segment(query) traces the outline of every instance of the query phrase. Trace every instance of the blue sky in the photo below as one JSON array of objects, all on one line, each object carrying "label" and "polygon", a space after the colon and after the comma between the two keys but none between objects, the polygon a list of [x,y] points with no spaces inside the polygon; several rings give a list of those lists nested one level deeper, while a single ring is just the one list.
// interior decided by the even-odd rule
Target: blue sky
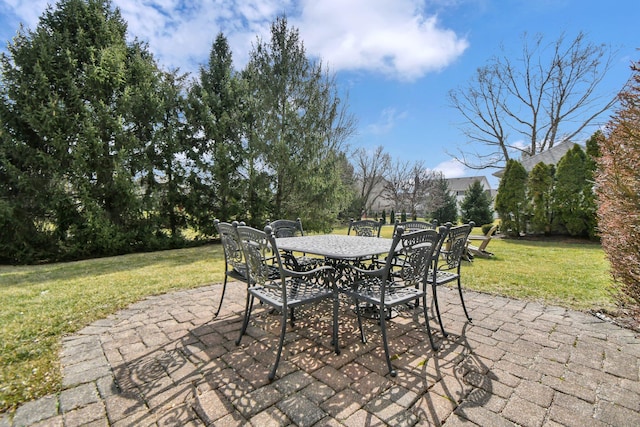
[{"label": "blue sky", "polygon": [[[381,145],[394,160],[405,161],[423,160],[426,167],[442,171],[448,177],[486,175],[495,188],[498,184],[489,171],[475,171],[466,169],[452,159],[450,152],[483,148],[469,145],[458,125],[462,121],[459,113],[450,107],[447,95],[450,90],[466,85],[478,67],[485,65],[492,56],[500,54],[500,45],[515,58],[521,53],[523,33],[543,34],[546,42],[554,42],[563,32],[570,40],[581,30],[593,44],[607,44],[617,51],[612,67],[600,88],[602,96],[617,93],[631,74],[629,64],[640,59],[637,24],[640,19],[640,2],[634,0],[410,0],[112,0],[113,5],[119,7],[129,27],[129,35],[146,41],[160,64],[166,68],[179,68],[196,76],[199,65],[206,63],[212,42],[220,30],[226,35],[232,48],[236,67],[242,68],[257,37],[269,41],[269,25],[278,15],[286,13],[290,24],[298,28],[308,54],[322,59],[336,75],[341,90],[348,91],[350,110],[358,119],[358,132],[349,142],[355,147],[365,147],[372,150]],[[48,2],[44,0],[0,0],[0,37],[4,48],[22,22],[27,28],[34,29]],[[596,128],[586,129],[583,137],[587,138]],[[609,115],[604,115],[598,123],[606,122]]]}]

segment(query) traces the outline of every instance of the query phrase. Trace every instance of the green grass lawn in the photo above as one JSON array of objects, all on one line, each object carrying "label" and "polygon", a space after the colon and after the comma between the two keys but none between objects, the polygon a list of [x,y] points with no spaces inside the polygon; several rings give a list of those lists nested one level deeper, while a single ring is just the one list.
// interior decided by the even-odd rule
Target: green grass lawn
[{"label": "green grass lawn", "polygon": [[60,390],[61,380],[58,357],[62,336],[75,332],[89,324],[148,296],[215,283],[222,283],[224,273],[223,252],[220,244],[195,248],[129,255],[66,263],[34,266],[0,266],[0,411],[4,411],[20,403]]},{"label": "green grass lawn", "polygon": [[[23,402],[61,390],[61,376],[58,359],[61,338],[77,331],[83,327],[147,296],[222,282],[224,269],[221,245],[208,245],[202,247],[46,265],[17,267],[0,266],[0,386],[0,411],[6,411]],[[609,292],[608,264],[600,245],[586,242],[574,243],[519,241],[493,239],[487,249],[495,253],[494,259],[478,259],[463,266],[463,283],[465,288],[583,310],[614,307]],[[394,227],[385,226],[381,235],[389,237]],[[346,228],[334,232],[346,234]]]}]

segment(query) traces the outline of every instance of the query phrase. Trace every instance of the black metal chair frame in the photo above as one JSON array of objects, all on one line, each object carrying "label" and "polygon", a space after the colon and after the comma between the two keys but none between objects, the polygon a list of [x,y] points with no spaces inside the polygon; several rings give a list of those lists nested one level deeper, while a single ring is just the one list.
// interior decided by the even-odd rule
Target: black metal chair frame
[{"label": "black metal chair frame", "polygon": [[[243,250],[248,276],[248,288],[244,318],[239,337],[236,341],[236,346],[240,344],[242,337],[246,332],[255,298],[281,312],[281,330],[275,362],[268,377],[270,381],[274,379],[281,356],[287,327],[287,314],[289,310],[300,306],[319,302],[331,298],[333,305],[333,321],[332,342],[336,354],[340,353],[338,342],[338,294],[333,267],[323,266],[304,272],[287,269],[283,263],[271,227],[267,226],[264,231],[245,226],[238,226],[237,231]],[[276,278],[269,277],[269,270],[274,258],[280,275]]]},{"label": "black metal chair frame", "polygon": [[351,236],[352,230],[357,236],[376,237],[380,237],[381,227],[382,229],[383,224],[382,220],[377,221],[375,220],[355,220],[351,219],[349,225],[347,234]]},{"label": "black metal chair frame", "polygon": [[434,219],[430,222],[419,221],[415,220],[401,222],[397,220],[394,225],[394,234],[396,229],[399,225],[403,227],[406,233],[427,229],[437,229],[438,225],[438,221]]},{"label": "black metal chair frame", "polygon": [[[427,291],[426,283],[427,275],[432,264],[438,242],[442,239],[441,230],[425,230],[405,234],[403,227],[398,227],[394,236],[392,245],[383,267],[375,270],[366,270],[351,265],[355,278],[351,286],[342,292],[354,300],[362,342],[366,344],[366,339],[362,325],[362,317],[359,307],[361,302],[376,306],[381,314],[378,318],[381,329],[383,343],[387,365],[391,376],[395,377],[397,373],[393,367],[391,361],[387,335],[386,316],[381,313],[387,313],[391,308],[403,304],[407,304],[421,297],[427,333],[432,349],[437,350],[430,330],[426,299]],[[393,262],[394,258],[403,262]]]},{"label": "black metal chair frame", "polygon": [[433,299],[437,317],[443,336],[447,337],[448,335],[445,330],[440,312],[437,294],[437,287],[452,282],[457,282],[457,286],[460,299],[464,313],[468,321],[472,323],[472,319],[468,313],[464,300],[461,283],[461,268],[463,257],[467,250],[468,237],[474,226],[473,222],[454,227],[451,227],[451,223],[445,224],[448,229],[445,239],[441,242],[434,258],[434,262],[430,270],[428,280],[432,287]]},{"label": "black metal chair frame", "polygon": [[[267,225],[271,227],[275,238],[279,238],[304,236],[304,232],[301,219],[297,218],[296,220],[278,219],[280,220],[271,221],[267,220]],[[316,267],[324,264],[324,259],[310,257],[303,254],[299,256],[295,256],[291,251],[281,251],[283,262],[287,268],[297,271],[301,271],[310,270]]]},{"label": "black metal chair frame", "polygon": [[221,309],[223,302],[229,278],[247,283],[246,266],[241,245],[238,239],[237,228],[240,224],[236,220],[232,223],[222,222],[215,218],[214,224],[219,234],[224,253],[225,263],[225,272],[223,286],[219,304],[213,316],[217,317]]}]

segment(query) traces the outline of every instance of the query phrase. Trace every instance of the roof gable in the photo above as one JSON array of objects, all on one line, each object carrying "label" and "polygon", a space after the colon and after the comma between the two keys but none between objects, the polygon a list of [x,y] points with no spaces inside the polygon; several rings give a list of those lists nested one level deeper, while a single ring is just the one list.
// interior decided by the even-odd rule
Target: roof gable
[{"label": "roof gable", "polygon": [[[566,140],[540,153],[530,156],[523,157],[519,160],[527,172],[529,172],[539,163],[544,163],[548,165],[556,165],[560,160],[574,145],[579,145],[572,141]],[[494,176],[501,177],[504,173],[504,168],[493,173]]]},{"label": "roof gable", "polygon": [[472,177],[446,178],[448,185],[450,191],[464,191],[468,190],[471,185],[476,181],[480,181],[481,184],[485,190],[490,189],[489,182],[485,176],[474,176]]}]

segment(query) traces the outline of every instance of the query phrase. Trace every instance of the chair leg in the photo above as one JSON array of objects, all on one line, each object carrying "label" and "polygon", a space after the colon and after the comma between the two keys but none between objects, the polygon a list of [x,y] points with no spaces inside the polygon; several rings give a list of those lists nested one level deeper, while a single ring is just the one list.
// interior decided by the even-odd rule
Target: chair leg
[{"label": "chair leg", "polygon": [[436,311],[437,317],[443,336],[446,337],[448,336],[444,328],[439,307],[437,295],[437,285],[433,284],[432,287],[433,298]]},{"label": "chair leg", "polygon": [[228,277],[225,270],[225,277],[224,279],[222,291],[219,304],[215,312],[214,317],[217,317],[221,309],[226,290],[227,283]]},{"label": "chair leg", "polygon": [[356,311],[358,323],[361,335],[361,341],[364,343],[368,342],[367,341],[364,332],[362,324],[362,319],[360,310],[359,301],[358,300],[354,298],[355,309]]},{"label": "chair leg", "polygon": [[427,331],[428,336],[432,350],[437,351],[439,350],[439,348],[434,342],[429,322],[428,313],[427,307],[426,292],[423,293],[422,300],[423,309],[425,320],[425,324]]},{"label": "chair leg", "polygon": [[469,322],[472,322],[472,318],[469,316],[464,300],[461,285],[461,281],[459,276],[458,279],[458,289],[460,298],[464,312],[466,317]]},{"label": "chair leg", "polygon": [[295,317],[294,308],[290,308],[290,319],[291,327],[293,327],[295,326],[295,322],[296,318]]},{"label": "chair leg", "polygon": [[339,330],[338,316],[339,302],[337,293],[333,298],[333,341],[335,353],[338,355],[340,354],[339,341],[339,336],[338,338]]},{"label": "chair leg", "polygon": [[242,337],[245,333],[248,326],[250,315],[254,301],[254,297],[247,291],[247,297],[245,309],[245,314],[239,337],[236,341],[236,345],[240,344]]},{"label": "chair leg", "polygon": [[[387,364],[389,371],[390,377],[395,377],[397,374],[396,370],[392,366],[389,353],[389,349],[387,339],[386,320],[385,316],[381,315],[380,318],[380,323],[382,334],[383,343],[386,359]],[[382,314],[384,311],[381,306],[380,311]]]},{"label": "chair leg", "polygon": [[275,376],[280,359],[285,337],[287,324],[288,310],[284,309],[282,311],[281,327],[281,331],[276,358],[275,362],[271,371],[268,376],[269,381],[272,381],[275,377]]}]

